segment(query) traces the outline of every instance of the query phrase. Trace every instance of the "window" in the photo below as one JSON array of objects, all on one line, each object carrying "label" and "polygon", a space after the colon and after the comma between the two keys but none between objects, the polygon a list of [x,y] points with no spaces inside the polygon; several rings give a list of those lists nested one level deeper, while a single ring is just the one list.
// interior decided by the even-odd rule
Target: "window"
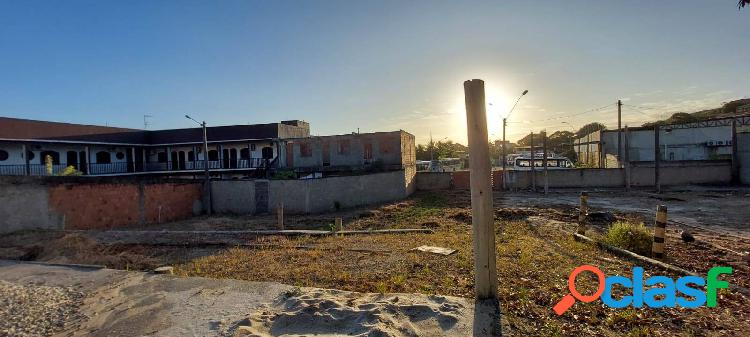
[{"label": "window", "polygon": [[350,140],[340,140],[338,143],[338,154],[344,155],[348,155],[350,151]]},{"label": "window", "polygon": [[372,153],[372,143],[365,143],[364,146],[363,156],[365,160],[370,160],[373,158]]},{"label": "window", "polygon": [[96,153],[96,162],[99,163],[104,163],[106,164],[111,163],[111,156],[109,152],[105,151],[100,151]]},{"label": "window", "polygon": [[70,166],[71,165],[76,166],[78,162],[78,153],[75,151],[67,151],[66,156],[66,164]]},{"label": "window", "polygon": [[251,144],[250,146],[250,150],[252,151],[256,151],[256,144]]},{"label": "window", "polygon": [[0,161],[4,161],[8,159],[9,155],[7,151],[4,150],[0,150]]},{"label": "window", "polygon": [[115,155],[118,160],[120,160],[124,159],[125,155],[123,152],[117,152],[116,155]]},{"label": "window", "polygon": [[35,154],[31,151],[28,151],[28,149],[26,154],[27,158],[25,158],[29,161],[33,160],[35,158]]},{"label": "window", "polygon": [[394,152],[394,145],[390,140],[384,139],[379,142],[379,152],[382,154],[386,154]]},{"label": "window", "polygon": [[300,156],[303,157],[311,157],[312,155],[312,149],[311,144],[307,143],[300,143]]},{"label": "window", "polygon": [[166,163],[167,161],[167,153],[165,152],[159,152],[157,155],[157,162],[162,163]]},{"label": "window", "polygon": [[188,151],[188,161],[195,161],[195,155],[194,151],[190,150],[192,151]]}]

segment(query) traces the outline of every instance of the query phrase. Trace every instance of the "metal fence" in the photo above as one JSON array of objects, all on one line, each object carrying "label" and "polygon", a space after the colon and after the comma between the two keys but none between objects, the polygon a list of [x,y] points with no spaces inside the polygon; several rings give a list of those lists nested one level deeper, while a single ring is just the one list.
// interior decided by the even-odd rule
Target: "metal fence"
[{"label": "metal fence", "polygon": [[[0,165],[0,175],[6,176],[10,176],[14,175],[18,176],[27,175],[39,176],[52,175],[62,175],[68,166],[72,166],[75,170],[70,172],[85,175],[103,175],[118,174],[138,172],[172,172],[188,170],[204,170],[206,165],[206,161],[193,161],[171,162],[152,163],[132,162],[100,163],[77,165],[66,165],[58,164],[52,165],[52,173],[49,172],[46,165],[42,164],[36,164]],[[208,166],[210,170],[225,169],[253,169],[269,167],[277,167],[278,160],[269,161],[267,165],[267,160],[263,158],[250,158],[248,159],[241,159],[234,161],[208,161]]]}]

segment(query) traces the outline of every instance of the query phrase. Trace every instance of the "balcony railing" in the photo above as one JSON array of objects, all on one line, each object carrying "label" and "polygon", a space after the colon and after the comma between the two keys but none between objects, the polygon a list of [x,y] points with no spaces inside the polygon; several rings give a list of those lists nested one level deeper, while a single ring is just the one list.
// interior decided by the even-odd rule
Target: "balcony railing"
[{"label": "balcony railing", "polygon": [[[184,161],[182,162],[146,163],[138,162],[99,163],[78,165],[76,164],[70,165],[83,175],[101,175],[122,174],[138,172],[171,172],[205,170],[206,161]],[[62,175],[69,165],[64,165],[60,164],[52,165],[52,171],[50,175],[46,165],[40,164],[19,164],[17,165],[0,165],[0,175],[6,176],[11,175],[32,175],[36,176],[55,175]],[[260,158],[251,158],[232,161],[208,161],[209,169],[213,170],[232,169],[257,169],[266,167],[266,159]],[[278,162],[277,160],[269,161],[269,167],[276,167]]]}]

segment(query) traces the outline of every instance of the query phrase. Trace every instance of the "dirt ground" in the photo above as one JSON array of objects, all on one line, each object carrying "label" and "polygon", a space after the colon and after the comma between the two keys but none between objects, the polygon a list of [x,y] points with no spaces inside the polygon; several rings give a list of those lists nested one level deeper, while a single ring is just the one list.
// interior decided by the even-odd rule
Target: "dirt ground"
[{"label": "dirt ground", "polygon": [[[175,265],[178,275],[276,282],[292,285],[378,293],[398,292],[473,297],[470,197],[468,191],[441,191],[432,193],[419,193],[406,200],[380,206],[316,215],[287,215],[286,229],[329,229],[334,217],[343,217],[346,229],[431,228],[434,234],[420,234],[308,237],[253,237],[246,239],[257,247],[150,245],[146,237],[141,245],[112,245],[94,240],[85,233],[22,233],[0,237],[0,257],[58,262],[101,264],[120,269],[148,270],[161,265]],[[657,274],[678,277],[656,268],[610,254],[591,244],[580,243],[559,230],[573,230],[577,216],[578,194],[571,192],[555,192],[548,195],[527,192],[495,193],[498,272],[502,307],[513,335],[589,335],[612,336],[626,335],[743,336],[750,330],[750,301],[745,295],[732,291],[721,292],[718,308],[682,309],[608,309],[598,302],[575,305],[567,315],[558,317],[550,308],[566,293],[568,273],[579,264],[597,265],[607,274],[629,275],[633,266],[640,265],[646,269],[646,277]],[[657,195],[640,192],[590,191],[589,198],[590,211],[601,215],[590,219],[587,235],[595,238],[603,234],[613,220],[642,221],[651,227],[657,203],[668,205],[670,221],[666,249],[666,262],[703,275],[713,266],[730,265],[735,271],[726,279],[732,284],[750,288],[750,270],[747,258],[750,251],[750,224],[745,220],[750,197],[747,191],[703,190],[690,192],[675,191]],[[276,216],[232,216],[205,218],[148,226],[137,230],[227,230],[276,229]],[[419,245],[441,246],[458,250],[453,255],[445,256],[413,251]],[[698,240],[691,243],[681,242],[680,232],[684,230],[690,231]],[[582,289],[591,285],[583,282]]]}]

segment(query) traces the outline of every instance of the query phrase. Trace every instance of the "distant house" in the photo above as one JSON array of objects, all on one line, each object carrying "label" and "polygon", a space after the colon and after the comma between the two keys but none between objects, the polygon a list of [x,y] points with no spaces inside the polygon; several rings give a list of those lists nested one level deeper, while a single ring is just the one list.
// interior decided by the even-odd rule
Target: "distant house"
[{"label": "distant house", "polygon": [[298,120],[293,120],[264,124],[207,127],[208,153],[203,150],[203,133],[201,128],[161,130],[143,130],[41,121],[0,117],[0,175],[49,175],[45,161],[48,156],[52,160],[52,174],[59,174],[71,166],[84,175],[140,175],[144,174],[179,175],[195,175],[203,172],[207,163],[212,175],[227,177],[248,176],[258,169],[288,169],[302,172],[370,169],[374,164],[379,169],[400,169],[414,165],[414,137],[403,131],[358,134],[335,136],[311,137],[309,123]]}]

